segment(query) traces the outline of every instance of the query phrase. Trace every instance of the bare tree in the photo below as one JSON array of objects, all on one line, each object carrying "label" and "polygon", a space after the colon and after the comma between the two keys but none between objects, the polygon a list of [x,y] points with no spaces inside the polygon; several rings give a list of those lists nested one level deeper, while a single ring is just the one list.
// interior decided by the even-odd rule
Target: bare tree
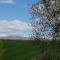
[{"label": "bare tree", "polygon": [[[35,4],[33,4],[31,9],[32,9],[33,16],[35,18],[34,23],[32,24],[34,28],[33,28],[33,34],[35,36],[35,38],[38,38],[38,39],[43,36],[42,35],[45,37],[45,35],[47,35],[47,38],[50,35],[50,36],[53,36],[53,38],[57,38],[60,37],[60,0],[44,0],[42,1],[42,4],[40,0]],[[46,33],[42,33],[42,32],[45,32],[45,30],[48,30],[46,29],[46,26],[47,28],[49,27],[50,30],[52,31],[49,33],[46,34]],[[50,29],[50,28],[52,28]],[[52,29],[52,30],[51,29]],[[47,32],[47,31],[46,32]]]}]

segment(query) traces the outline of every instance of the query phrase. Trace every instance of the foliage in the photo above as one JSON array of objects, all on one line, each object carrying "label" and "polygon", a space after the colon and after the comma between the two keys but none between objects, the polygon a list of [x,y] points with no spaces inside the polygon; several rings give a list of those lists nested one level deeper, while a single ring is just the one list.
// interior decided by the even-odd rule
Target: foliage
[{"label": "foliage", "polygon": [[[33,26],[33,34],[35,37],[34,38],[39,38],[43,36],[45,37],[45,36],[49,38],[49,36],[54,38],[58,38],[58,36],[60,36],[60,0],[42,0],[43,2],[42,4],[40,0],[38,0],[38,2],[36,2],[35,4],[33,4],[31,10],[32,10],[32,13],[34,18],[34,21],[33,22],[35,23],[31,25]],[[45,31],[48,32],[48,33],[42,33],[42,32],[45,32]],[[50,29],[51,31],[49,33],[48,30]],[[59,28],[58,25],[59,25]],[[47,28],[48,28],[48,29]],[[52,29],[52,30],[51,30]],[[47,35],[47,36],[46,35]]]}]

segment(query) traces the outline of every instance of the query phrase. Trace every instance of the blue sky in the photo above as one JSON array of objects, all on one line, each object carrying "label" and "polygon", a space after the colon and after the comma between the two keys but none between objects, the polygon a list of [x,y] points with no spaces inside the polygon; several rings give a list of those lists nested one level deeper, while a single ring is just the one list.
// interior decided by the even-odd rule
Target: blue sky
[{"label": "blue sky", "polygon": [[[11,19],[9,20],[15,19],[19,19],[23,21],[30,22],[29,20],[30,16],[29,11],[28,11],[30,7],[29,6],[37,0],[10,0],[13,2],[3,2],[6,1],[11,1],[9,0],[0,0],[0,19],[9,19],[7,20]],[[1,3],[1,1],[2,1],[2,2]]]},{"label": "blue sky", "polygon": [[[28,5],[33,3],[33,0],[11,0],[12,2],[5,2],[5,1],[10,1],[10,0],[1,0],[2,2],[0,2],[0,19],[8,19],[8,20],[11,19],[12,20],[12,19],[19,19],[23,21],[29,22],[30,15],[28,11],[29,10],[28,8],[30,7]],[[5,2],[5,3],[4,2]]]},{"label": "blue sky", "polygon": [[0,0],[0,36],[12,35],[16,35],[27,36],[31,35],[32,31],[32,27],[30,21],[31,23],[30,17],[31,19],[31,15],[29,13],[29,9],[31,4],[36,2],[36,0]]}]

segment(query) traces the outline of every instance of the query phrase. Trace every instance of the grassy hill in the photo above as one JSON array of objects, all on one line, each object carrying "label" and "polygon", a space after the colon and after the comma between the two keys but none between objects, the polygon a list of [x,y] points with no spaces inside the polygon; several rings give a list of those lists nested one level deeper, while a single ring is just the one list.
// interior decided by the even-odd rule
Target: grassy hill
[{"label": "grassy hill", "polygon": [[20,40],[22,41],[18,40],[13,41],[15,40],[0,40],[0,60],[60,60],[60,41],[39,41],[39,43],[38,45],[38,41],[26,41],[22,40],[24,41]]}]

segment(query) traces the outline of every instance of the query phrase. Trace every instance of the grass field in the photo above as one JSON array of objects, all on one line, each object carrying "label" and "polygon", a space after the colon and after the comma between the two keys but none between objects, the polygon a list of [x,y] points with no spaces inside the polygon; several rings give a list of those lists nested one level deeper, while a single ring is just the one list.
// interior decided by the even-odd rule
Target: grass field
[{"label": "grass field", "polygon": [[20,40],[0,40],[0,60],[60,60],[60,41],[40,41],[38,45],[38,42],[34,41],[35,42],[31,41],[26,41],[22,40],[24,41]]},{"label": "grass field", "polygon": [[4,40],[2,41],[1,39],[0,44],[0,60],[31,60],[35,57],[38,52],[38,50],[37,52],[38,48],[37,45],[33,45],[33,42],[31,41],[21,41],[17,40],[19,41],[15,40],[16,41],[12,40],[14,41],[10,40]]}]

